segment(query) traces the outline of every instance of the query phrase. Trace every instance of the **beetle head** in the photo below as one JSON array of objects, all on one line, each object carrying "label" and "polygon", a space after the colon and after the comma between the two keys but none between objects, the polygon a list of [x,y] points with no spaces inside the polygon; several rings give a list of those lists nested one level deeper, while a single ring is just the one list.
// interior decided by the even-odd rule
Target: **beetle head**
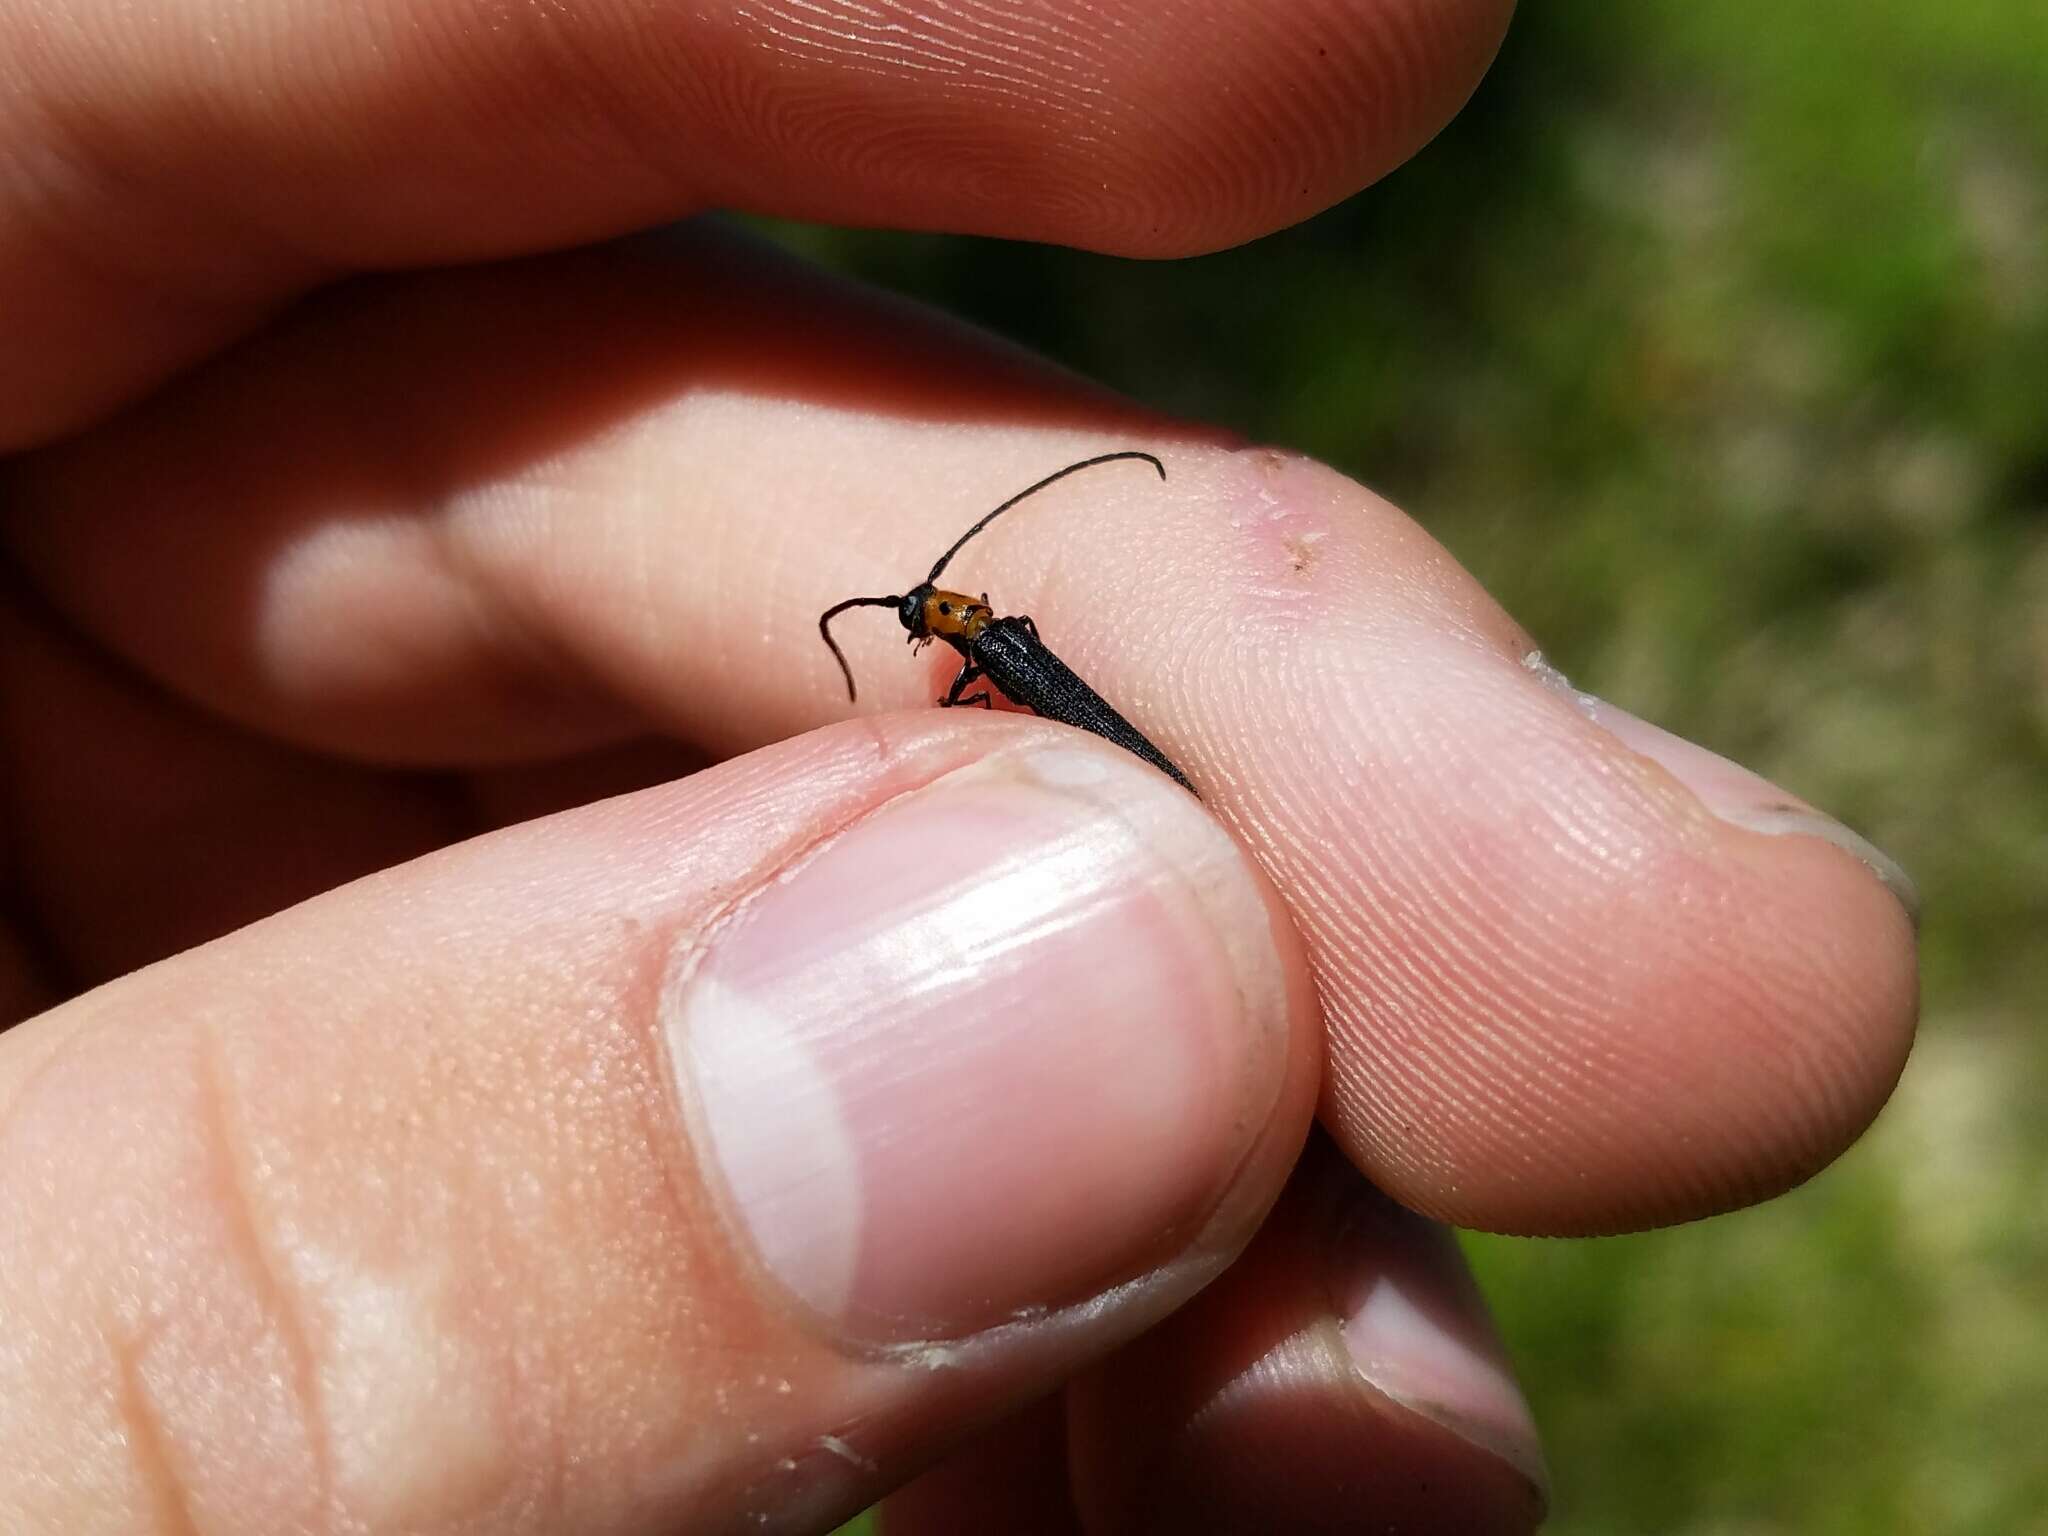
[{"label": "beetle head", "polygon": [[912,643],[931,638],[926,618],[926,602],[933,594],[935,589],[929,581],[902,596],[898,603],[898,616],[901,623],[908,632]]}]

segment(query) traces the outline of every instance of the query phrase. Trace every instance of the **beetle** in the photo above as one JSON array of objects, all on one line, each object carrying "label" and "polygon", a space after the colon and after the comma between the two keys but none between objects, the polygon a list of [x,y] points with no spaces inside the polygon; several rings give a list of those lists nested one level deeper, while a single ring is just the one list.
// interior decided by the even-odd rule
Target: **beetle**
[{"label": "beetle", "polygon": [[975,682],[991,684],[1010,700],[1047,718],[1097,734],[1142,758],[1194,793],[1188,779],[1172,761],[1059,659],[1043,641],[1029,616],[996,616],[985,593],[979,599],[936,586],[940,575],[965,545],[1010,508],[1069,475],[1115,461],[1143,461],[1166,479],[1163,463],[1150,453],[1129,450],[1103,454],[1065,466],[1007,499],[970,526],[937,561],[923,582],[905,594],[845,599],[825,611],[819,619],[820,635],[844,672],[850,702],[858,698],[852,671],[830,630],[831,619],[852,608],[867,606],[894,608],[914,651],[937,639],[947,642],[964,660],[940,706],[992,705],[987,686],[971,696],[964,691]]}]

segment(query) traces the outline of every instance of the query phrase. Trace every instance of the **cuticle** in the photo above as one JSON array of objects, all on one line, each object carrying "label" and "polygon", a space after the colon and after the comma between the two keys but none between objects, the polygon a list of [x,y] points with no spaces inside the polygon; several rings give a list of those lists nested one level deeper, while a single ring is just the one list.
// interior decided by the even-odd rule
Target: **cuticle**
[{"label": "cuticle", "polygon": [[663,990],[666,994],[671,984],[681,985],[694,975],[716,940],[766,894],[792,879],[831,846],[876,815],[957,776],[1012,754],[1014,749],[1005,749],[950,765],[926,778],[895,790],[880,799],[869,801],[805,840],[778,850],[773,860],[698,924],[691,941],[673,946]]}]

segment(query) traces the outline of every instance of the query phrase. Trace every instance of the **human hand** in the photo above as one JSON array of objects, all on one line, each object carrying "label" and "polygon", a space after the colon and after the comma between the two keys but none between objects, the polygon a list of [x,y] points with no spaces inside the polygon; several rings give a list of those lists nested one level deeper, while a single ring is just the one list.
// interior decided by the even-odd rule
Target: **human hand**
[{"label": "human hand", "polygon": [[[1896,1075],[1914,1016],[1910,924],[1867,867],[1780,794],[1573,695],[1529,660],[1531,644],[1414,525],[1334,474],[1145,415],[958,328],[707,231],[466,270],[326,280],[567,245],[714,205],[1010,234],[1159,256],[1235,241],[1323,206],[1412,150],[1470,88],[1506,8],[1328,0],[1317,8],[932,10],[781,4],[691,11],[16,12],[0,19],[13,176],[0,194],[1,436],[0,515],[16,580],[0,618],[9,754],[9,1017],[56,1005],[0,1042],[0,1525],[9,1530],[814,1530],[937,1463],[891,1504],[892,1530],[1221,1529],[1526,1528],[1539,1505],[1536,1443],[1453,1248],[1366,1185],[1444,1221],[1569,1235],[1702,1216],[1796,1183],[1854,1138]],[[848,637],[873,715],[852,722],[814,620],[838,596],[899,588],[979,510],[1071,457],[1122,446],[1161,452],[1171,478],[1066,485],[977,549],[975,573],[1191,772],[1204,805],[1108,747],[1035,721],[929,709],[944,662],[906,663],[889,630]],[[1329,1138],[1296,1157],[1318,1100]]]}]

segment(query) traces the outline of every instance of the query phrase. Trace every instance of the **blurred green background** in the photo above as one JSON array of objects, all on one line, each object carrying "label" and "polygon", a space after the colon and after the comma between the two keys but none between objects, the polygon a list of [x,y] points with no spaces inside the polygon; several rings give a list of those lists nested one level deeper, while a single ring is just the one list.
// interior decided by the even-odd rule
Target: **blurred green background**
[{"label": "blurred green background", "polygon": [[854,273],[945,305],[1145,400],[1319,455],[1380,489],[1434,530],[1582,685],[1743,761],[1844,818],[1906,862],[1925,895],[1923,1035],[1896,1099],[1857,1149],[1807,1187],[1762,1209],[1683,1229],[1594,1243],[1472,1239],[1470,1250],[1520,1363],[1553,1460],[1557,1533],[2009,1533],[2048,1530],[2048,1130],[2048,645],[2048,7],[2039,0],[1556,1],[1524,7],[1498,64],[1460,119],[1406,169],[1309,224],[1218,257],[1155,265],[996,242],[776,227],[777,236]]}]

